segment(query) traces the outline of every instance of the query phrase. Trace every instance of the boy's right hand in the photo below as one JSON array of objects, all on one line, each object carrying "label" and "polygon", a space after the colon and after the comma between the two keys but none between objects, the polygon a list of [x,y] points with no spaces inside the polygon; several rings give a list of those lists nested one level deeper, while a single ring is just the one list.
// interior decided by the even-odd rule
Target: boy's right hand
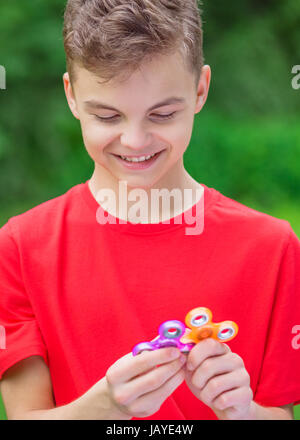
[{"label": "boy's right hand", "polygon": [[162,404],[184,380],[185,376],[183,367],[186,361],[186,356],[173,346],[152,351],[145,351],[135,357],[130,353],[121,358],[117,361],[107,370],[105,378],[107,383],[108,392],[112,402],[116,408],[127,416],[141,418],[150,416],[158,411]]}]

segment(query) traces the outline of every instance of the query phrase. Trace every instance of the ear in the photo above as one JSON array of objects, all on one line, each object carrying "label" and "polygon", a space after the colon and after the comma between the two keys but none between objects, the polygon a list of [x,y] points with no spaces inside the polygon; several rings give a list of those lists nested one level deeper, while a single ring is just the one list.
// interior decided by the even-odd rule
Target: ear
[{"label": "ear", "polygon": [[74,95],[71,84],[68,72],[66,72],[63,76],[63,78],[64,88],[69,107],[70,107],[70,109],[75,118],[80,119],[78,114],[76,101]]},{"label": "ear", "polygon": [[202,109],[207,99],[208,94],[210,85],[211,77],[211,69],[209,65],[204,65],[206,66],[203,66],[200,78],[198,85],[197,96],[195,111],[195,113],[199,113]]}]

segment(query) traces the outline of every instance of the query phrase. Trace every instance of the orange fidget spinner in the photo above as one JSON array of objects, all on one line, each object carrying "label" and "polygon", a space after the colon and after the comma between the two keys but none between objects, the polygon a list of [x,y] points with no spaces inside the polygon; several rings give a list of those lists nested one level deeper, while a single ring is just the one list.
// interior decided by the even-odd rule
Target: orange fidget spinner
[{"label": "orange fidget spinner", "polygon": [[185,319],[185,323],[188,328],[183,337],[179,340],[183,343],[197,343],[204,339],[209,338],[213,338],[220,342],[226,342],[231,340],[237,335],[238,331],[238,326],[235,322],[231,321],[225,321],[218,323],[212,323],[212,313],[210,309],[203,307],[199,307],[192,310],[186,315]]}]

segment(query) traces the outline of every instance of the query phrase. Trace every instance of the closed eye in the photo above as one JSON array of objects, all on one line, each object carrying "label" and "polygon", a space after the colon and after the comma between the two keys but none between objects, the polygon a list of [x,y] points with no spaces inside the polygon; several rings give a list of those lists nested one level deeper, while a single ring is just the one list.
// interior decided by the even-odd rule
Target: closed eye
[{"label": "closed eye", "polygon": [[[177,113],[175,110],[175,112],[168,114],[163,114],[165,115],[159,114],[153,114],[153,116],[154,116],[161,120],[165,120],[172,119],[175,115]],[[112,122],[116,121],[119,117],[119,115],[117,115],[110,117],[106,117],[106,118],[95,115],[97,119],[98,119],[104,122]]]}]

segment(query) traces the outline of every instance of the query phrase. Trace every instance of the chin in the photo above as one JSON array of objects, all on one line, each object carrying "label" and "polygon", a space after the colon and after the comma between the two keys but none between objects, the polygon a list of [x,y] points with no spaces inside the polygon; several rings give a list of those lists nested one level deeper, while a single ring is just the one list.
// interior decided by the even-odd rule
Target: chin
[{"label": "chin", "polygon": [[152,181],[145,183],[146,182],[141,180],[140,182],[137,180],[125,179],[119,179],[122,180],[126,180],[128,188],[131,189],[141,189],[148,190],[152,188],[155,184],[158,181],[156,180]]}]

